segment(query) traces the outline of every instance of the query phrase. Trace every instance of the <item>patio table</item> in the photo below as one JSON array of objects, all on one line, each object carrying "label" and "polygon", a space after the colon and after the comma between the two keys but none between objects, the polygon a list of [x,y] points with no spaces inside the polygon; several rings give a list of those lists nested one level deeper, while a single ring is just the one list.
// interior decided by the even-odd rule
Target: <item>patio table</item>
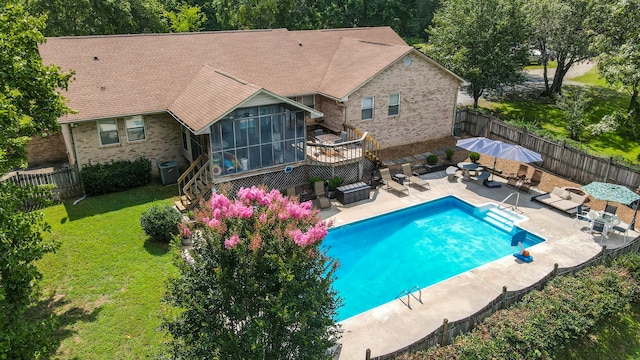
[{"label": "patio table", "polygon": [[470,170],[472,170],[477,171],[482,169],[478,164],[470,162],[461,162],[457,164],[458,168],[462,169],[464,174],[463,179],[463,180],[467,181],[471,181],[470,174]]},{"label": "patio table", "polygon": [[595,221],[603,222],[605,226],[604,225],[604,230],[603,234],[604,238],[608,238],[608,234],[612,227],[620,224],[621,220],[618,216],[605,213],[604,211],[590,211],[586,214],[591,220],[592,228]]}]

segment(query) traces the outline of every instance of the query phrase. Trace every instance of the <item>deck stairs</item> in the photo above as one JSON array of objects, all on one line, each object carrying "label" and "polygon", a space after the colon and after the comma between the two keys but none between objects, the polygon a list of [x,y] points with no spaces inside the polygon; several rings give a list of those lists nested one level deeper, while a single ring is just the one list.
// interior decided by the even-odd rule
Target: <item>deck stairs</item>
[{"label": "deck stairs", "polygon": [[[381,146],[380,145],[371,134],[367,133],[363,144],[363,152],[364,156],[372,162],[379,168],[384,166],[382,161],[379,156]],[[344,124],[344,128],[347,132],[350,139],[361,138],[365,133],[358,129],[352,126]]]},{"label": "deck stairs", "polygon": [[211,162],[206,154],[201,154],[181,176],[178,180],[179,196],[179,200],[175,202],[176,207],[181,211],[185,211],[193,209],[209,192],[213,185],[213,178]]}]

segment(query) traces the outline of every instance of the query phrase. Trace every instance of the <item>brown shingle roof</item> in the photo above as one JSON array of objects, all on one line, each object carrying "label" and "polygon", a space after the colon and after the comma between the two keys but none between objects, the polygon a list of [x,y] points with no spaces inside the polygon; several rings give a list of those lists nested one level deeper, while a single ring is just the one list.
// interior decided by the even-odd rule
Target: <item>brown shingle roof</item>
[{"label": "brown shingle roof", "polygon": [[195,132],[210,124],[214,120],[225,114],[228,110],[232,109],[262,90],[260,87],[243,81],[205,65],[179,95],[168,109],[174,116],[183,121]]},{"label": "brown shingle roof", "polygon": [[[411,48],[390,27],[326,30],[289,31],[285,29],[248,31],[188,33],[49,38],[39,49],[44,62],[57,64],[65,70],[72,69],[77,73],[66,94],[70,107],[78,111],[59,120],[64,122],[166,111],[171,106],[178,106],[182,92],[187,90],[192,95],[198,92],[192,88],[203,85],[217,76],[210,77],[204,76],[213,68],[283,96],[319,93],[339,99],[352,92]],[[214,114],[212,105],[206,105],[210,115]],[[197,94],[208,101],[211,97],[206,94]],[[194,114],[199,124],[203,114]],[[217,113],[230,110],[216,108]],[[181,107],[179,111],[188,111]]]}]

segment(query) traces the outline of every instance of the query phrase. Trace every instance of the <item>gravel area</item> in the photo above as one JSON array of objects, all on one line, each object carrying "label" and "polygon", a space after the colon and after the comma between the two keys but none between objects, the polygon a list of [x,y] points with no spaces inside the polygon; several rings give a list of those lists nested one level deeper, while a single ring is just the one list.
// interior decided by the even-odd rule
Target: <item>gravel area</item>
[{"label": "gravel area", "polygon": [[[451,136],[451,137],[399,146],[394,147],[381,150],[380,154],[381,160],[392,160],[427,152],[438,154],[443,154],[445,149],[454,147],[457,139]],[[544,173],[539,187],[541,192],[548,192],[552,191],[554,187],[571,187],[578,188],[582,185],[560,177],[541,169]],[[498,158],[496,164],[496,168],[501,170],[504,176],[517,172],[520,163],[515,161],[506,160]],[[617,215],[625,222],[630,223],[635,211],[621,204],[618,208]],[[586,205],[595,210],[603,210],[605,206],[605,202],[600,200],[596,200],[590,197]],[[456,150],[453,157],[453,162],[469,161],[467,150]],[[487,166],[493,166],[494,161],[494,157],[481,154],[479,164]],[[445,161],[445,155],[439,155],[440,161]],[[529,169],[529,177],[533,171]],[[400,169],[393,169],[397,171]]]}]

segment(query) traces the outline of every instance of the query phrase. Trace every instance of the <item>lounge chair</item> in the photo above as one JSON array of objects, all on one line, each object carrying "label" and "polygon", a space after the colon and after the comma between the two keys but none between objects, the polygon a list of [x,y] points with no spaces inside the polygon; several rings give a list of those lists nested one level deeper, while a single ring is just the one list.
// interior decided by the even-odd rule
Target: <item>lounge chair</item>
[{"label": "lounge chair", "polygon": [[535,169],[531,179],[525,181],[520,185],[519,190],[519,191],[523,191],[527,193],[531,193],[532,189],[534,188],[538,189],[538,186],[541,182],[541,180],[543,173],[541,170]]},{"label": "lounge chair", "polygon": [[411,165],[408,163],[402,164],[402,166],[403,172],[411,184],[417,187],[421,187],[424,189],[430,189],[430,185],[428,181],[422,179],[417,176],[414,175],[411,170]]},{"label": "lounge chair", "polygon": [[381,168],[380,171],[381,177],[387,188],[387,190],[391,189],[401,193],[405,191],[409,195],[408,188],[404,185],[400,184],[394,181],[391,176],[388,168]]},{"label": "lounge chair", "polygon": [[561,188],[555,187],[552,192],[532,197],[532,199],[569,214],[572,215],[576,213],[578,205],[582,205],[586,200],[586,196],[583,196],[573,193]]},{"label": "lounge chair", "polygon": [[317,181],[315,182],[314,183],[314,191],[317,197],[317,201],[320,209],[322,209],[331,208],[331,204],[330,199],[326,197],[324,183],[323,181]]}]

